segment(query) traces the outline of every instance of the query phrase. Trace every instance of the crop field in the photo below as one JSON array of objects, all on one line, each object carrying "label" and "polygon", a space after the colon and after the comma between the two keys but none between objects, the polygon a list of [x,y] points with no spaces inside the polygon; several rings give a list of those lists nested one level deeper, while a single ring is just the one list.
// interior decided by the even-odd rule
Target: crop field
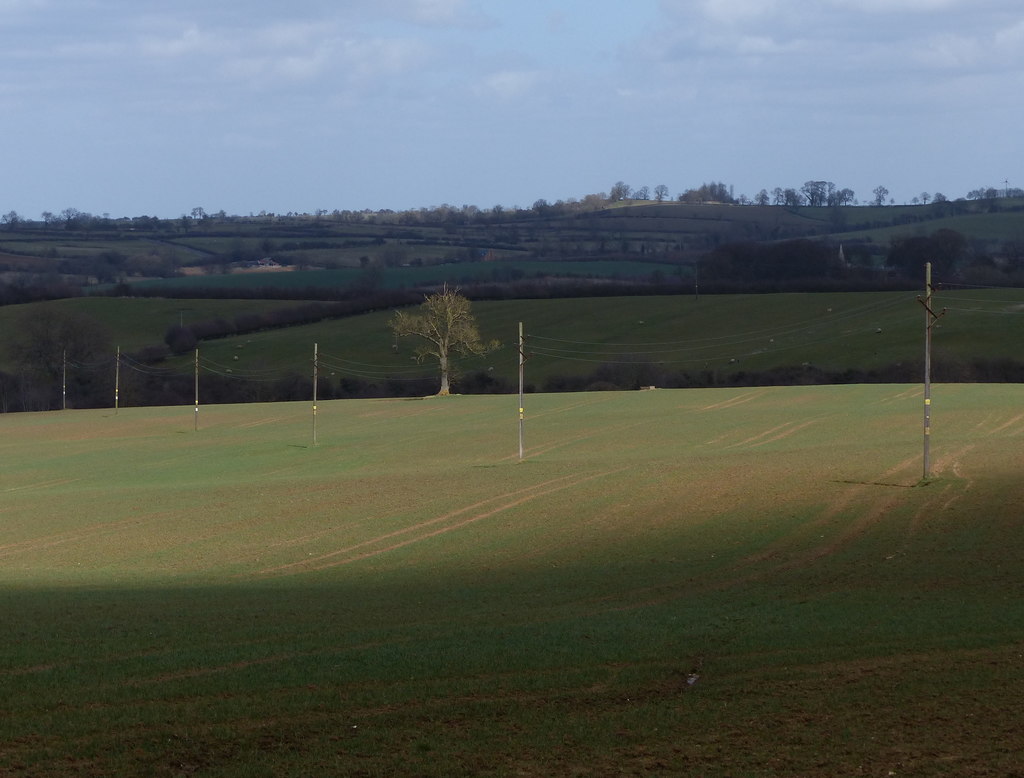
[{"label": "crop field", "polygon": [[[590,260],[586,261],[530,260],[513,260],[455,263],[375,269],[380,285],[385,288],[400,288],[434,284],[504,281],[512,277],[587,277],[633,279],[650,277],[653,273],[672,274],[676,269],[672,265],[652,262]],[[327,270],[297,270],[285,273],[241,273],[183,276],[174,278],[140,281],[133,284],[143,289],[164,289],[168,290],[206,288],[247,290],[264,288],[287,289],[328,288],[344,287],[365,278],[365,271],[357,266]]]},{"label": "crop field", "polygon": [[102,330],[108,333],[112,345],[119,346],[124,350],[135,350],[162,343],[168,327],[179,324],[187,325],[218,318],[230,319],[244,313],[264,313],[301,305],[301,302],[276,300],[182,300],[155,298],[129,298],[82,297],[60,300],[0,307],[0,369],[8,367],[5,363],[7,341],[17,335],[17,323],[23,316],[38,315],[43,312],[68,313],[87,316],[95,320]]},{"label": "crop field", "polygon": [[0,415],[0,775],[109,776],[407,775],[1004,776],[1019,773],[1019,733],[1024,725],[1024,558],[1024,418],[1020,385],[935,385],[931,479],[922,479],[921,387],[908,385],[670,390],[527,396],[524,458],[519,459],[517,399],[506,396],[331,401],[314,410],[306,403],[203,407],[143,408]]},{"label": "crop field", "polygon": [[[745,295],[625,297],[477,302],[473,306],[483,337],[504,344],[494,353],[461,361],[465,371],[488,370],[514,383],[517,376],[516,327],[523,321],[527,342],[526,382],[539,387],[552,374],[587,374],[602,364],[647,365],[668,371],[711,372],[724,378],[738,372],[807,364],[830,370],[881,368],[893,364],[917,365],[922,359],[924,311],[912,292]],[[413,340],[402,341],[396,352],[387,326],[390,310],[360,316],[209,341],[200,346],[203,355],[216,363],[232,366],[237,375],[264,375],[266,371],[309,371],[314,343],[339,366],[338,376],[433,375],[431,366],[412,363]],[[937,364],[969,363],[972,359],[1020,358],[1019,345],[1024,334],[1024,289],[948,291],[936,296],[936,309],[950,308],[934,330],[933,347]],[[188,357],[174,364],[188,371]]]}]

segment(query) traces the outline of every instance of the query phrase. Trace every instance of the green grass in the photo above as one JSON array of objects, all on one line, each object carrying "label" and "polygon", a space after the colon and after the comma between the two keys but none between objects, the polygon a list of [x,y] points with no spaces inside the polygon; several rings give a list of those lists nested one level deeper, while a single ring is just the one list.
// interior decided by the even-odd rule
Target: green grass
[{"label": "green grass", "polygon": [[162,344],[168,328],[180,323],[189,324],[219,318],[231,319],[242,313],[259,313],[306,304],[302,302],[273,300],[207,300],[191,299],[82,297],[55,301],[0,307],[0,363],[2,369],[6,343],[17,335],[15,324],[21,316],[32,315],[33,311],[53,310],[78,312],[92,317],[107,331],[114,346],[120,345],[124,351],[132,351],[147,346]]},{"label": "green grass", "polygon": [[527,397],[526,459],[517,461],[515,398],[473,397],[321,403],[314,447],[309,403],[203,407],[197,433],[189,407],[0,416],[0,616],[7,639],[0,645],[0,773],[16,775],[392,775],[1007,775],[1016,770],[1024,615],[1019,585],[1021,437],[1024,433],[1017,385],[936,385],[932,479],[921,486],[920,387],[883,385],[551,395]]},{"label": "green grass", "polygon": [[[877,369],[896,363],[917,364],[923,360],[924,311],[913,293],[866,293],[748,295],[601,298],[480,302],[473,305],[484,339],[499,339],[504,345],[496,353],[463,361],[464,370],[489,370],[515,384],[519,362],[515,347],[520,320],[527,336],[526,380],[539,386],[552,374],[588,374],[604,363],[647,361],[668,372],[710,372],[723,378],[740,371],[757,371],[806,363],[828,370]],[[242,372],[259,370],[308,372],[314,342],[326,361],[338,368],[337,378],[345,372],[364,376],[430,374],[429,365],[419,369],[412,361],[413,341],[402,341],[398,353],[392,352],[393,337],[386,325],[391,312],[382,311],[357,317],[212,341],[201,345],[203,357]],[[1019,358],[1024,290],[974,290],[936,295],[935,306],[951,308],[934,331],[934,356],[947,362],[968,362],[975,358]]]},{"label": "green grass", "polygon": [[[669,276],[674,270],[673,266],[651,262],[611,261],[504,260],[497,262],[449,263],[419,267],[380,268],[379,282],[383,287],[393,289],[443,283],[480,282],[508,280],[510,272],[526,278],[537,276],[618,278],[623,279],[649,278],[656,271]],[[298,270],[289,272],[216,274],[141,281],[132,284],[142,289],[165,289],[169,291],[201,288],[234,289],[242,290],[267,288],[282,289],[335,288],[353,284],[365,276],[365,271],[358,267],[328,270]]]},{"label": "green grass", "polygon": [[[602,363],[649,362],[652,369],[671,373],[710,374],[722,381],[739,372],[755,372],[807,363],[827,371],[877,370],[896,363],[915,365],[923,361],[924,310],[914,293],[866,293],[749,295],[595,298],[477,302],[473,306],[484,339],[498,339],[504,345],[497,352],[462,361],[464,371],[489,370],[514,386],[517,382],[518,362],[515,345],[521,320],[527,337],[526,383],[539,387],[553,375],[589,375]],[[390,310],[209,341],[199,345],[203,358],[238,376],[282,377],[289,372],[309,375],[314,342],[322,355],[325,375],[335,383],[347,375],[371,380],[434,375],[432,365],[414,363],[412,340],[402,341],[396,353],[387,323]],[[1007,289],[939,292],[934,306],[949,309],[934,331],[935,361],[949,365],[968,364],[974,359],[1020,358],[1024,305],[1024,291]],[[186,323],[292,306],[294,302],[278,301],[81,298],[34,305],[83,311],[96,317],[110,333],[112,343],[128,351],[161,343],[168,328],[180,319]],[[12,322],[31,306],[0,307],[0,357],[4,340],[17,336]],[[191,371],[191,353],[163,365],[185,372]]]},{"label": "green grass", "polygon": [[[519,321],[524,322],[529,355],[525,379],[539,388],[550,375],[587,375],[603,363],[646,361],[667,372],[710,372],[722,379],[741,371],[758,371],[807,363],[827,370],[876,369],[899,363],[914,365],[922,362],[924,313],[915,293],[859,293],[744,295],[631,297],[479,302],[473,306],[484,339],[499,339],[503,345],[496,353],[462,362],[464,370],[489,370],[515,385],[519,363],[515,348]],[[290,371],[308,374],[315,342],[325,362],[325,375],[337,380],[346,374],[367,377],[433,375],[433,368],[412,362],[412,341],[402,341],[396,354],[387,324],[389,311],[208,341],[200,345],[202,357],[242,375],[281,376]],[[1013,289],[942,291],[935,296],[935,308],[950,308],[934,331],[934,358],[947,364],[965,364],[974,359],[1019,358],[1024,291]],[[182,319],[184,323],[296,305],[285,301],[249,301],[83,298],[35,305],[81,310],[98,318],[111,333],[111,341],[126,350],[162,343],[167,327]],[[0,307],[0,338],[17,335],[11,324],[27,306]],[[190,371],[191,354],[167,365]]]}]

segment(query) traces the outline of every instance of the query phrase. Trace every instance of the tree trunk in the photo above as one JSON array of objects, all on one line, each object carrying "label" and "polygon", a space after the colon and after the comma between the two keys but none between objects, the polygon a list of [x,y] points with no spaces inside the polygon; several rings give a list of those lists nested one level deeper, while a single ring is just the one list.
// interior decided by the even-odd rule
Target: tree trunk
[{"label": "tree trunk", "polygon": [[441,382],[440,389],[437,395],[445,396],[450,394],[449,362],[447,352],[443,352],[440,356],[439,359]]}]

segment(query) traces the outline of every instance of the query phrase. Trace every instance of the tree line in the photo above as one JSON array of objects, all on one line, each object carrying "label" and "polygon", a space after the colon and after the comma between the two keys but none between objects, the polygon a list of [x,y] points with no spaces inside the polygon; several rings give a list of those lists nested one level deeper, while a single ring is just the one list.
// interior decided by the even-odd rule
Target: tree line
[{"label": "tree line", "polygon": [[[290,211],[284,214],[262,211],[246,215],[229,215],[223,210],[212,213],[199,206],[173,219],[154,216],[114,217],[107,213],[96,215],[71,207],[56,211],[43,211],[37,221],[11,210],[0,216],[0,224],[10,230],[41,229],[47,230],[118,231],[126,228],[149,231],[187,232],[195,225],[267,220],[272,219],[331,220],[341,222],[416,224],[456,224],[498,222],[535,216],[558,216],[602,209],[612,204],[628,201],[661,203],[674,201],[689,204],[720,204],[796,207],[839,207],[853,205],[896,205],[887,186],[881,185],[874,188],[869,199],[859,200],[853,190],[830,181],[814,179],[799,186],[763,188],[753,195],[735,194],[733,186],[719,181],[704,182],[699,186],[683,189],[673,197],[667,184],[633,187],[621,180],[614,182],[609,190],[555,201],[539,198],[528,207],[495,205],[489,208],[472,205],[456,206],[449,204],[395,211],[391,209],[368,210],[316,209],[312,213]],[[982,186],[967,192],[960,200],[983,200],[1024,197],[1024,189],[1006,184],[1002,187]],[[908,204],[917,205],[951,201],[944,193],[923,191],[910,199]]]}]

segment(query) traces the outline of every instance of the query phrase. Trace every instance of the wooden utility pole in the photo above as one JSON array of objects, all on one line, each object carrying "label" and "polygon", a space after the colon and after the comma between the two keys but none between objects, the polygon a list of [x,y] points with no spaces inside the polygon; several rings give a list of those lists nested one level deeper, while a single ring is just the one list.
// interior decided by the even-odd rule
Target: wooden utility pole
[{"label": "wooden utility pole", "polygon": [[946,313],[945,309],[938,313],[934,313],[932,300],[933,292],[931,269],[931,262],[925,264],[925,296],[919,299],[926,311],[925,320],[924,418],[923,441],[923,478],[927,480],[930,476],[931,395],[931,351],[932,329],[939,318]]},{"label": "wooden utility pole", "polygon": [[522,322],[519,322],[518,340],[519,362],[519,460],[522,460],[524,456],[524,369],[525,359],[523,325]]},{"label": "wooden utility pole", "polygon": [[318,343],[314,343],[313,368],[313,390],[312,394],[313,398],[312,412],[313,416],[313,446],[317,446],[317,395],[318,373]]},{"label": "wooden utility pole", "polygon": [[194,425],[194,431],[198,431],[199,405],[199,349],[196,347],[194,358],[194,388],[195,402]]}]

